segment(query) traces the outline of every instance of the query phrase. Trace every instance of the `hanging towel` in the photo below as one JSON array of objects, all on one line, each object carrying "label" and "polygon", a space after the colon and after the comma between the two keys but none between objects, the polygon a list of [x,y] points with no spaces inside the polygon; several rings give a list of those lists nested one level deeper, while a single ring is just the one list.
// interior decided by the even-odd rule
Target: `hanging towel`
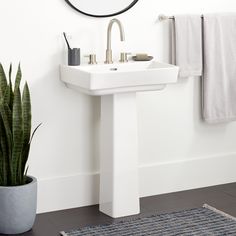
[{"label": "hanging towel", "polygon": [[204,65],[203,88],[203,117],[206,122],[212,123],[227,122],[232,120],[236,120],[236,14],[206,14],[204,17],[203,29],[204,28],[203,36],[204,46]]},{"label": "hanging towel", "polygon": [[176,15],[174,22],[173,20],[174,27],[172,32],[174,32],[174,43],[172,46],[172,63],[180,67],[179,77],[202,76],[202,20],[200,15]]}]

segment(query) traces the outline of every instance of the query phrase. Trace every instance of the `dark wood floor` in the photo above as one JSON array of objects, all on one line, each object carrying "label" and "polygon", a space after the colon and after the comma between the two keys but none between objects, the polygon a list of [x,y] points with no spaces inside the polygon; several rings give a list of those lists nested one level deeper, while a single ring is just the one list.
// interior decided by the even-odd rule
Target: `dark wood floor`
[{"label": "dark wood floor", "polygon": [[[133,216],[132,218],[149,215],[156,213],[164,213],[193,208],[200,207],[205,203],[206,203],[236,217],[236,182],[231,184],[221,185],[217,186],[192,190],[150,197],[144,198],[141,199],[141,215]],[[107,223],[111,223],[117,221],[99,212],[97,204],[96,206],[85,207],[42,214],[37,215],[35,224],[32,230],[22,235],[23,236],[55,236],[59,235],[59,232],[63,230],[65,231],[89,225],[95,225]],[[128,217],[124,219],[131,218]]]}]

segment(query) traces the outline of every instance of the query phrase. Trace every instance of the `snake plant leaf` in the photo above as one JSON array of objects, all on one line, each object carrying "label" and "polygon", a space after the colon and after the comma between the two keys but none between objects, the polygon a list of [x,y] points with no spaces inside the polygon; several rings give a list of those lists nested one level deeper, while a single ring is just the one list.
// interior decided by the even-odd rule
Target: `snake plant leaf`
[{"label": "snake plant leaf", "polygon": [[5,186],[4,183],[3,178],[1,173],[3,172],[0,172],[0,186]]},{"label": "snake plant leaf", "polygon": [[7,81],[6,77],[5,72],[1,63],[0,64],[0,95],[1,97],[4,96],[5,90],[7,86]]},{"label": "snake plant leaf", "polygon": [[3,98],[4,103],[8,105],[10,102],[10,87],[8,86],[6,86]]},{"label": "snake plant leaf", "polygon": [[4,186],[3,180],[0,172],[0,186]]},{"label": "snake plant leaf", "polygon": [[[20,89],[16,87],[16,89],[14,92],[13,110],[12,115],[13,120],[12,123],[13,143],[12,158],[13,178],[16,185],[17,183],[17,177],[19,177],[19,171],[21,174],[21,162],[20,164],[21,159],[21,155],[23,143],[23,136],[22,117],[22,113],[21,96]],[[21,182],[21,179],[18,181]]]},{"label": "snake plant leaf", "polygon": [[[2,119],[6,137],[8,149],[8,154],[11,155],[12,143],[12,135],[11,128],[9,122],[9,115],[7,114],[8,112],[6,109],[6,107],[3,102],[4,101],[0,100],[0,112]],[[0,135],[5,135],[1,132],[2,134]]]},{"label": "snake plant leaf", "polygon": [[1,149],[0,152],[0,164],[1,162],[0,169],[0,183],[3,187],[4,186],[7,184],[6,171],[6,165]]},{"label": "snake plant leaf", "polygon": [[22,170],[22,175],[24,175],[25,176],[27,172],[27,170],[25,171],[25,175],[24,173],[24,169],[26,165],[28,159],[30,148],[31,143],[33,139],[34,135],[37,130],[42,124],[41,122],[34,130],[32,134],[28,143],[26,144],[24,144],[22,154],[22,167],[21,172]]},{"label": "snake plant leaf", "polygon": [[18,68],[15,81],[15,85],[14,92],[20,87],[21,77],[22,79],[22,74],[20,65],[19,63]]},{"label": "snake plant leaf", "polygon": [[21,174],[22,176],[26,175],[25,167],[28,160],[29,153],[30,149],[30,144],[28,144],[23,147],[22,156],[21,170]]},{"label": "snake plant leaf", "polygon": [[1,63],[0,64],[0,88],[2,92],[4,92],[5,88],[7,85],[7,81],[5,72],[3,67]]},{"label": "snake plant leaf", "polygon": [[30,145],[32,141],[35,134],[35,133],[40,126],[43,124],[41,122],[34,130],[31,136],[29,144],[30,142]]},{"label": "snake plant leaf", "polygon": [[2,158],[0,161],[1,162],[2,160],[2,167],[6,169],[2,171],[4,176],[3,181],[3,185],[5,186],[9,181],[11,184],[11,172],[9,156],[9,150],[8,148],[4,125],[2,119],[0,119],[0,146]]},{"label": "snake plant leaf", "polygon": [[12,129],[12,112],[8,104],[6,103],[3,104],[6,116],[8,120],[9,128],[10,126],[10,132]]},{"label": "snake plant leaf", "polygon": [[11,80],[12,70],[12,64],[11,62],[9,69],[9,84]]},{"label": "snake plant leaf", "polygon": [[0,186],[3,186],[4,185],[3,181],[4,183],[3,178],[3,172],[5,168],[4,169],[5,165],[4,167],[4,162],[3,157],[1,151],[0,152]]},{"label": "snake plant leaf", "polygon": [[10,162],[9,157],[7,153],[6,141],[2,141],[1,139],[1,147],[3,147],[3,152],[1,152],[1,160],[0,162],[2,162],[2,167],[3,169],[2,174],[3,186],[8,186],[6,185],[11,184],[11,177],[12,172],[10,166]]},{"label": "snake plant leaf", "polygon": [[11,128],[12,116],[11,111],[8,106],[8,104],[4,101],[7,100],[8,100],[9,94],[8,96],[9,92],[8,87],[6,87],[5,93],[4,97],[1,97],[0,102],[0,118],[1,116],[0,125],[0,144],[1,150],[3,155],[4,165],[6,169],[8,174],[8,180],[11,184],[12,178],[12,169],[10,164],[10,160],[12,152],[12,135]]},{"label": "snake plant leaf", "polygon": [[[11,137],[11,133],[10,131],[5,129],[4,123],[1,119],[0,126],[0,146],[3,156],[4,167],[5,167],[7,178],[7,183],[3,183],[6,185],[7,184],[12,185],[13,177],[13,172],[11,162],[11,156],[12,144]],[[0,115],[2,116],[2,112]],[[1,105],[0,107],[2,107]]]},{"label": "snake plant leaf", "polygon": [[31,107],[30,94],[29,90],[28,85],[26,82],[23,90],[22,103],[23,125],[23,144],[26,145],[28,144],[30,140],[31,130]]},{"label": "snake plant leaf", "polygon": [[14,96],[13,91],[12,87],[13,89],[12,84],[12,78],[11,80],[12,74],[12,63],[10,64],[9,73],[9,83],[10,95],[10,99],[9,106],[12,111],[13,106],[13,102]]},{"label": "snake plant leaf", "polygon": [[24,144],[22,155],[22,175],[26,176],[27,175],[28,167],[27,168],[27,169],[24,174],[24,169],[26,165],[28,159],[30,148],[31,143],[33,139],[34,135],[37,130],[42,124],[41,122],[34,130],[32,134],[28,143],[26,144]]},{"label": "snake plant leaf", "polygon": [[3,103],[6,115],[8,119],[8,122],[11,130],[12,127],[12,113],[10,107],[9,108],[11,96],[10,92],[11,94],[10,88],[8,85],[5,90],[5,93],[3,99]]},{"label": "snake plant leaf", "polygon": [[2,173],[2,178],[3,186],[7,186],[8,182],[8,177],[7,173],[11,173],[9,171],[9,164],[8,159],[6,155],[3,155],[3,154],[1,151],[0,154],[2,162],[2,170],[3,168]]},{"label": "snake plant leaf", "polygon": [[30,145],[31,126],[31,105],[29,88],[27,83],[26,82],[23,90],[22,103],[23,127],[23,148],[24,146],[22,153],[22,165],[21,170],[23,176],[24,174],[24,168],[27,162],[29,153]]},{"label": "snake plant leaf", "polygon": [[5,140],[1,140],[1,147],[2,151],[0,153],[1,158],[0,159],[1,164],[2,162],[1,168],[2,166],[1,173],[2,171],[2,176],[3,186],[7,185],[8,181],[7,172],[9,172],[9,168],[8,170],[9,165],[7,151],[6,142]]},{"label": "snake plant leaf", "polygon": [[28,183],[27,182],[27,177],[29,166],[27,166],[27,167],[24,174],[24,184]]}]

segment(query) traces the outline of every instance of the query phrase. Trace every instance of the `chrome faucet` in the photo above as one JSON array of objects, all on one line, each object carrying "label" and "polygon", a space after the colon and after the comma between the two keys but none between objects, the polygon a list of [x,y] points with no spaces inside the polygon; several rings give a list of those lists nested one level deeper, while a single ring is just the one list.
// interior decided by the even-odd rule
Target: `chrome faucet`
[{"label": "chrome faucet", "polygon": [[108,64],[112,64],[113,62],[112,58],[111,41],[111,32],[113,24],[116,23],[118,24],[120,33],[120,40],[123,41],[125,40],[124,31],[122,23],[117,19],[112,19],[109,23],[107,31],[107,44],[106,55],[106,59],[105,63]]}]

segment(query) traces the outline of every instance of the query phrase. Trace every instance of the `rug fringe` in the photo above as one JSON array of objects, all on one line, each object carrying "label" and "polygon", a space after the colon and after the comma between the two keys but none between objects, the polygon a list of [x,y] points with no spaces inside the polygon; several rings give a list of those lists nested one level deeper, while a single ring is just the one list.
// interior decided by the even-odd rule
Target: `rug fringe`
[{"label": "rug fringe", "polygon": [[63,231],[61,231],[60,234],[62,236],[69,236]]},{"label": "rug fringe", "polygon": [[207,204],[204,204],[203,207],[208,209],[214,211],[214,212],[219,214],[232,220],[236,221],[236,217],[230,215],[226,213],[211,206]]}]

